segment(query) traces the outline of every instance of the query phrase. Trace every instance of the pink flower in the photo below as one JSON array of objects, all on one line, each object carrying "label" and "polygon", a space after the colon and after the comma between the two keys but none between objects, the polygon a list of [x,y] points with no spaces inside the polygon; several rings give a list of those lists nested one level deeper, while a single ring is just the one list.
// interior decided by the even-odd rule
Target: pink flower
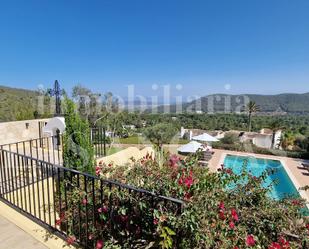
[{"label": "pink flower", "polygon": [[289,242],[283,237],[281,236],[279,239],[279,243],[281,244],[283,249],[287,249],[290,248]]},{"label": "pink flower", "polygon": [[175,169],[176,167],[177,169],[177,164],[180,160],[180,158],[176,155],[172,155],[169,160],[169,166],[170,166]]},{"label": "pink flower", "polygon": [[126,215],[121,215],[120,218],[122,222],[127,222],[128,218],[128,216]]},{"label": "pink flower", "polygon": [[109,212],[108,211],[108,207],[107,206],[103,206],[102,211],[105,213]]},{"label": "pink flower", "polygon": [[218,206],[220,210],[224,210],[225,208],[225,206],[223,201],[221,201]]},{"label": "pink flower", "polygon": [[235,227],[235,225],[233,221],[232,220],[229,224],[230,229],[234,229]]},{"label": "pink flower", "polygon": [[101,171],[101,167],[100,166],[96,166],[95,171],[96,171],[96,175],[100,175]]},{"label": "pink flower", "polygon": [[189,188],[193,185],[193,180],[192,176],[187,177],[184,181],[184,183],[188,189]]},{"label": "pink flower", "polygon": [[181,178],[183,177],[179,178],[178,183],[180,185],[184,184],[183,183],[183,178]]},{"label": "pink flower", "polygon": [[75,236],[69,236],[67,239],[67,243],[68,245],[72,245],[76,240]]},{"label": "pink flower", "polygon": [[238,249],[240,248],[236,246],[232,249]]},{"label": "pink flower", "polygon": [[232,209],[231,212],[232,217],[235,221],[239,221],[239,218],[237,213],[235,209]]},{"label": "pink flower", "polygon": [[224,212],[225,211],[221,210],[219,212],[219,218],[222,220],[226,219],[225,218]]},{"label": "pink flower", "polygon": [[88,237],[89,240],[93,240],[93,234],[90,234]]},{"label": "pink flower", "polygon": [[276,242],[272,242],[272,244],[267,248],[270,249],[281,249],[281,245],[280,244]]},{"label": "pink flower", "polygon": [[102,249],[104,245],[104,244],[103,240],[98,240],[96,244],[96,249]]},{"label": "pink flower", "polygon": [[87,204],[87,199],[85,197],[82,201],[82,204],[85,205]]},{"label": "pink flower", "polygon": [[99,209],[98,207],[98,213],[102,213],[103,211],[101,206]]},{"label": "pink flower", "polygon": [[62,221],[61,219],[56,219],[56,225],[59,226],[61,225]]},{"label": "pink flower", "polygon": [[292,204],[295,206],[299,206],[300,205],[300,201],[296,199],[294,199],[293,201],[292,199]]},{"label": "pink flower", "polygon": [[154,225],[157,225],[159,221],[158,219],[154,219],[153,222]]},{"label": "pink flower", "polygon": [[309,232],[309,222],[306,226],[306,227],[308,230]]},{"label": "pink flower", "polygon": [[188,201],[191,199],[192,195],[191,193],[187,192],[186,192],[184,196],[184,198],[187,202]]},{"label": "pink flower", "polygon": [[225,172],[226,173],[231,175],[233,173],[231,169],[226,169]]},{"label": "pink flower", "polygon": [[255,244],[255,240],[253,235],[248,235],[246,239],[246,245],[249,246],[254,246]]}]

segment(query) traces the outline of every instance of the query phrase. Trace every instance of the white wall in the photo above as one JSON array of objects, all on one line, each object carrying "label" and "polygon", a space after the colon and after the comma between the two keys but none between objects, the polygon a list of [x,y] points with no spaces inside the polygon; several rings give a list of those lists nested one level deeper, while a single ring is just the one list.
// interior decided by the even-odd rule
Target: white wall
[{"label": "white wall", "polygon": [[[0,123],[0,145],[3,144],[14,143],[20,141],[28,140],[32,139],[39,138],[39,121],[49,122],[47,121],[50,119],[38,119],[34,120],[26,120],[20,121],[4,122]],[[26,128],[26,122],[30,125]]]}]

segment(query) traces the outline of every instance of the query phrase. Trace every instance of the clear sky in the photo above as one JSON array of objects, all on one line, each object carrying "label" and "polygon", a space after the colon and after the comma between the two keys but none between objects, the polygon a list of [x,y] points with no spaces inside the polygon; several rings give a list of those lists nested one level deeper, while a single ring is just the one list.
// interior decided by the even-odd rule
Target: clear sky
[{"label": "clear sky", "polygon": [[56,78],[68,90],[78,82],[99,92],[111,91],[117,94],[126,95],[126,85],[135,84],[138,94],[151,95],[155,93],[151,86],[156,83],[159,87],[158,96],[162,85],[170,84],[172,89],[176,89],[177,84],[182,84],[182,90],[177,92],[186,95],[196,94],[203,95],[211,93],[255,93],[270,94],[286,92],[309,92],[309,0],[303,0],[186,0],[111,0],[89,1],[25,0],[17,1],[12,0],[0,2],[0,84],[10,86],[36,89],[39,84],[49,87]]}]

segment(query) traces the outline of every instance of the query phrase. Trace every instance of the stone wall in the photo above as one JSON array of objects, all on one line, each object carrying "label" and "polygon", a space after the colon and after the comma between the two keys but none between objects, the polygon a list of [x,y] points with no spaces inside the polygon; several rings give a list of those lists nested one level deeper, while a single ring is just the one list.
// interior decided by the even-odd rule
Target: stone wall
[{"label": "stone wall", "polygon": [[50,120],[48,119],[37,119],[33,120],[14,121],[10,122],[1,122],[0,125],[0,145],[3,144],[13,143],[21,141],[39,138],[39,123],[40,121],[44,122],[48,122]]}]

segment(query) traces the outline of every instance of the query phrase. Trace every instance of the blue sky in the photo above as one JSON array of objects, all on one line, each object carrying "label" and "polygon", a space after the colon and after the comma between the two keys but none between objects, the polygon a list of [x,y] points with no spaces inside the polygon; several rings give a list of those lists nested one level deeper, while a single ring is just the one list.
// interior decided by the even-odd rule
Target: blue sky
[{"label": "blue sky", "polygon": [[[0,84],[10,86],[36,89],[39,84],[49,87],[56,78],[68,90],[75,84],[80,83],[96,91],[104,92],[109,91],[126,96],[127,90],[126,86],[132,84],[136,85],[136,93],[148,96],[156,94],[161,95],[161,85],[171,84],[174,94],[193,95],[205,95],[211,93],[255,93],[270,94],[286,92],[309,92],[309,0],[303,0],[200,0],[145,0],[55,1],[38,0],[16,1],[12,0],[0,2]],[[182,84],[182,91],[174,90],[177,84]],[[159,90],[155,91],[150,87],[154,84],[159,85]]]}]

